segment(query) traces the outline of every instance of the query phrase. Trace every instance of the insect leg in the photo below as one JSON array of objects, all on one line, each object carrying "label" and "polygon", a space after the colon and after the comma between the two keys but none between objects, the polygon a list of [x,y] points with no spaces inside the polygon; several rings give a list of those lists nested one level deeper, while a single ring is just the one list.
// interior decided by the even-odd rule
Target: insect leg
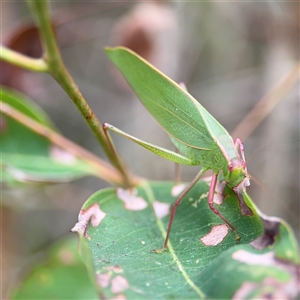
[{"label": "insect leg", "polygon": [[180,204],[182,200],[186,195],[199,180],[204,173],[207,169],[201,169],[192,181],[188,186],[181,194],[177,199],[174,204],[171,211],[170,220],[169,220],[167,232],[163,247],[162,249],[152,250],[150,251],[160,253],[166,250],[170,233],[173,221],[176,211],[177,208]]},{"label": "insect leg", "polygon": [[[234,145],[236,148],[237,149],[239,148],[242,158],[246,165],[246,163],[244,149],[243,143],[242,143],[241,139],[237,138],[234,141]],[[245,170],[247,171],[247,166],[245,166]]]},{"label": "insect leg", "polygon": [[228,221],[227,220],[214,206],[213,200],[216,186],[218,174],[214,174],[212,177],[212,179],[210,185],[208,197],[208,203],[211,210],[217,215],[232,229],[236,236],[236,240],[239,241],[240,239],[240,238],[235,227]]},{"label": "insect leg", "polygon": [[111,137],[110,136],[108,130],[107,123],[104,123],[102,126],[107,140],[112,152],[115,159],[115,166],[120,166],[120,170],[121,170],[125,183],[126,188],[127,187],[131,187],[132,185],[130,181],[130,174],[127,166],[123,160],[121,158],[117,150],[116,149]]}]

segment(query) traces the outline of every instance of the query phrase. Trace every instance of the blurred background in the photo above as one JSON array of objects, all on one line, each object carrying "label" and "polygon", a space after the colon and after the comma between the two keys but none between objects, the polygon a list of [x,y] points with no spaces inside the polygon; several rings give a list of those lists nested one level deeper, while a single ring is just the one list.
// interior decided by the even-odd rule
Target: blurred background
[{"label": "blurred background", "polygon": [[[156,123],[140,103],[105,55],[103,48],[107,46],[126,45],[141,55],[177,82],[184,82],[192,95],[231,133],[246,116],[258,101],[267,95],[295,66],[299,60],[299,2],[166,2],[162,1],[142,2],[111,1],[79,2],[68,1],[58,2],[52,1],[51,6],[54,25],[65,64],[83,94],[102,123],[108,122],[137,137],[172,150],[172,145],[167,135]],[[94,192],[109,185],[93,177],[89,177],[72,183],[47,186],[30,187],[14,190],[2,190],[1,194],[5,203],[2,207],[2,275],[4,295],[43,250],[60,237],[67,235],[77,220],[78,213],[83,203]],[[254,201],[264,213],[284,218],[293,226],[299,240],[299,84],[298,81],[276,107],[244,142],[249,173],[263,184],[264,188],[253,181],[249,193]],[[2,63],[1,78],[2,84],[23,92],[44,109],[65,136],[104,158],[103,153],[94,137],[67,96],[56,82],[49,75],[29,72]],[[1,14],[1,43],[25,54],[36,57],[42,54],[35,28],[25,2],[3,2]],[[113,135],[116,146],[134,173],[153,180],[173,180],[175,167],[173,163],[160,158],[120,136]],[[181,167],[182,181],[190,181],[198,171],[199,167]]]}]

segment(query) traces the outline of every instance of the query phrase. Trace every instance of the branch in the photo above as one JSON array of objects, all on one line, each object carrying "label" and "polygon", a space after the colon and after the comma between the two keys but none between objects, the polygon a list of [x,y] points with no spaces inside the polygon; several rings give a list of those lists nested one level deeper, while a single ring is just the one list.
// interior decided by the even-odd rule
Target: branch
[{"label": "branch", "polygon": [[231,134],[233,138],[238,137],[245,141],[248,137],[272,110],[279,102],[290,90],[296,83],[299,79],[300,63],[299,61],[296,66],[287,74],[285,74],[269,93],[264,96],[253,108]]},{"label": "branch", "polygon": [[131,180],[129,172],[122,159],[117,159],[115,155],[111,150],[100,122],[79,90],[77,86],[65,67],[58,48],[54,31],[51,21],[48,1],[32,0],[26,0],[36,20],[36,24],[39,29],[42,45],[44,49],[44,60],[48,67],[48,71],[60,85],[68,95],[94,134],[109,159],[122,175],[124,184],[131,187]]},{"label": "branch", "polygon": [[[123,179],[119,172],[118,172],[107,163],[92,153],[83,148],[51,129],[45,126],[22,113],[12,107],[6,103],[0,102],[0,111],[38,134],[44,137],[54,144],[67,151],[90,164],[95,171],[95,176],[96,176],[114,185],[120,186],[124,185]],[[134,177],[134,181],[137,183],[139,179]]]},{"label": "branch", "polygon": [[0,59],[6,62],[10,63],[19,67],[33,71],[40,72],[46,72],[48,71],[48,67],[46,63],[43,59],[35,59],[14,51],[1,45],[0,46]]}]

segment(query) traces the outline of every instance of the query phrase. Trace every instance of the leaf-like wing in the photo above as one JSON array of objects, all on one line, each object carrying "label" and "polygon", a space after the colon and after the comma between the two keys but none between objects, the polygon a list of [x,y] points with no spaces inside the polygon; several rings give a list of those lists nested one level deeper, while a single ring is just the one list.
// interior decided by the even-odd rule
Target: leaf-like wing
[{"label": "leaf-like wing", "polygon": [[[122,47],[115,48],[107,48],[106,52],[111,60],[118,68],[129,83],[146,108],[156,120],[166,131],[171,137],[177,140],[184,145],[194,148],[206,150],[213,150],[216,146],[216,141],[220,135],[229,135],[227,131],[187,92],[176,83],[140,57],[130,50]],[[181,147],[184,154],[184,146]]]}]

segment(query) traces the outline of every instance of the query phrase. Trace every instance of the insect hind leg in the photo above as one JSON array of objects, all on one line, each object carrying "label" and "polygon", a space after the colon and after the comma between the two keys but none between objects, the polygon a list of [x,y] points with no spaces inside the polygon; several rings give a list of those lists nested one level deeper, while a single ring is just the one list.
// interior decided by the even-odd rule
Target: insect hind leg
[{"label": "insect hind leg", "polygon": [[216,186],[218,174],[214,174],[212,177],[209,190],[208,199],[208,204],[211,210],[223,220],[233,231],[236,237],[236,241],[238,241],[240,240],[240,236],[238,234],[236,229],[221,213],[215,208],[213,204],[214,204],[213,200]]}]

